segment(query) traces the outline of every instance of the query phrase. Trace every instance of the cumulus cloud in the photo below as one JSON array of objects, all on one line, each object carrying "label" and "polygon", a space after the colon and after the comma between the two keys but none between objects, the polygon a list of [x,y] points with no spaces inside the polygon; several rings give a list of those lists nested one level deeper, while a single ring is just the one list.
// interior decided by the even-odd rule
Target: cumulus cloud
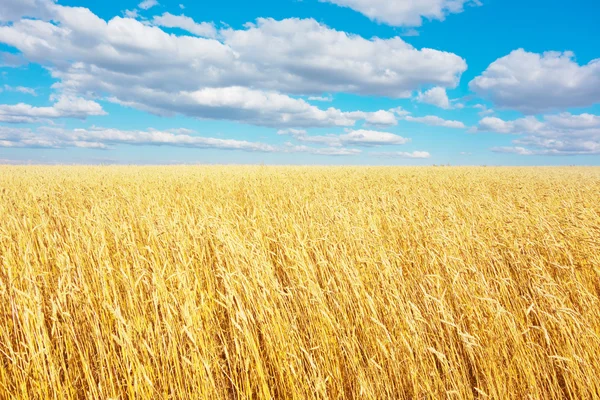
[{"label": "cumulus cloud", "polygon": [[479,0],[415,0],[411,1],[403,0],[319,0],[321,1],[335,4],[341,6],[350,8],[363,14],[375,21],[385,23],[394,26],[421,26],[423,19],[434,20],[443,20],[449,14],[462,12],[465,5],[469,4],[480,5]]},{"label": "cumulus cloud", "polygon": [[308,99],[310,101],[333,102],[333,96],[329,95],[325,96],[309,96]]},{"label": "cumulus cloud", "polygon": [[277,134],[280,135],[285,135],[300,136],[307,135],[307,130],[297,129],[289,128],[291,129],[282,129],[277,131]]},{"label": "cumulus cloud", "polygon": [[[12,92],[16,92],[24,94],[28,94],[33,96],[37,96],[37,93],[35,89],[27,87],[22,86],[18,86],[14,87],[9,85],[4,85],[3,90],[5,91]],[[2,90],[1,88],[0,91]]]},{"label": "cumulus cloud", "polygon": [[310,19],[259,19],[241,29],[224,29],[219,32],[220,40],[168,34],[160,29],[130,18],[115,17],[106,22],[87,9],[48,4],[30,11],[39,19],[15,20],[13,24],[0,27],[0,41],[18,49],[26,59],[47,66],[61,82],[62,87],[81,93],[102,91],[111,86],[163,90],[174,93],[181,90],[197,90],[207,87],[242,86],[295,94],[317,95],[326,92],[346,92],[364,95],[381,95],[404,99],[422,86],[455,87],[467,66],[465,61],[455,54],[427,48],[417,49],[397,37],[386,39],[367,39],[335,30]]},{"label": "cumulus cloud", "polygon": [[407,116],[403,118],[407,121],[421,123],[432,126],[437,126],[451,128],[462,129],[466,128],[463,122],[454,120],[446,120],[440,117],[429,115],[431,116],[417,117]]},{"label": "cumulus cloud", "polygon": [[132,107],[165,116],[179,114],[191,117],[209,119],[224,119],[261,126],[301,128],[306,127],[354,126],[357,121],[363,120],[373,124],[395,124],[396,120],[393,114],[386,111],[378,112],[345,112],[332,107],[324,110],[310,104],[303,100],[275,92],[249,89],[244,87],[206,88],[195,91],[181,91],[174,93],[164,90],[154,90],[146,88],[123,88],[116,86],[105,86],[106,90],[114,95],[109,100],[122,105]]},{"label": "cumulus cloud", "polygon": [[362,151],[358,149],[338,148],[315,148],[302,145],[290,145],[286,148],[286,152],[292,152],[307,153],[316,155],[335,156],[351,156],[360,154]]},{"label": "cumulus cloud", "polygon": [[443,109],[448,109],[452,108],[452,106],[445,89],[441,87],[435,87],[424,92],[419,92],[416,99],[419,102],[433,105]]},{"label": "cumulus cloud", "polygon": [[486,105],[482,104],[475,104],[473,107],[473,108],[481,110],[477,114],[481,117],[483,117],[494,113],[494,110],[487,107]]},{"label": "cumulus cloud", "polygon": [[389,111],[393,113],[399,117],[404,117],[411,114],[412,113],[408,111],[399,106],[389,110]]},{"label": "cumulus cloud", "polygon": [[[453,54],[431,49],[416,49],[398,37],[387,39],[367,39],[329,28],[311,19],[289,19],[285,20],[259,19],[239,30],[225,29],[218,33],[218,39],[167,34],[158,27],[129,18],[115,17],[107,22],[85,8],[62,6],[42,0],[29,0],[36,4],[26,14],[22,7],[11,15],[32,15],[37,19],[21,19],[0,27],[0,41],[19,50],[23,59],[44,65],[57,81],[53,88],[59,92],[78,97],[107,97],[118,103],[163,115],[181,114],[201,118],[229,119],[268,126],[293,126],[299,113],[300,126],[351,126],[353,121],[364,119],[370,125],[392,125],[397,122],[394,113],[389,111],[345,113],[336,109],[322,110],[287,95],[317,95],[326,92],[347,92],[365,95],[383,95],[393,97],[407,97],[422,85],[454,88],[466,66],[465,60]],[[181,16],[163,14],[156,19],[156,24],[196,30],[198,24]],[[233,98],[219,109],[207,103],[206,96],[220,97],[234,93]],[[257,111],[261,106],[247,103],[250,97],[271,100],[266,106],[268,112]],[[206,25],[202,25],[202,34],[211,36],[215,33]],[[245,107],[238,108],[240,96]]]},{"label": "cumulus cloud", "polygon": [[358,130],[354,130],[339,136],[339,140],[344,144],[360,145],[365,146],[392,145],[400,145],[408,142],[411,140],[401,136],[386,132],[367,130],[362,129]]},{"label": "cumulus cloud", "polygon": [[532,155],[536,154],[532,151],[523,147],[517,146],[513,146],[515,147],[495,147],[491,148],[492,151],[498,153],[509,153],[521,155]]},{"label": "cumulus cloud", "polygon": [[491,150],[498,152],[509,152],[524,155],[532,155],[536,154],[545,155],[593,155],[600,154],[600,116],[589,114],[574,115],[570,113],[561,113],[559,114],[543,116],[541,120],[531,116],[510,121],[506,121],[496,117],[486,117],[481,120],[475,130],[480,132],[485,131],[506,134],[520,135],[521,137],[513,141],[514,147],[496,147]]},{"label": "cumulus cloud", "polygon": [[15,54],[7,52],[0,51],[0,67],[18,67],[27,64],[27,62],[21,54]]},{"label": "cumulus cloud", "polygon": [[344,134],[338,135],[331,134],[329,135],[309,135],[303,130],[287,129],[278,131],[279,135],[292,135],[297,141],[309,143],[325,145],[333,147],[340,147],[348,145],[363,146],[401,145],[409,142],[410,139],[387,132],[360,129],[358,130],[350,130]]},{"label": "cumulus cloud", "polygon": [[287,145],[283,146],[274,146],[266,143],[198,136],[187,130],[175,130],[182,133],[153,130],[142,131],[138,130],[127,131],[118,129],[102,128],[76,129],[70,130],[52,127],[42,127],[35,130],[28,128],[13,128],[0,126],[0,147],[17,148],[73,148],[71,147],[106,150],[116,145],[149,146],[165,146],[195,148],[206,148],[226,150],[237,150],[251,152],[305,153],[317,155],[325,155],[348,156],[362,153],[359,149],[343,148],[316,147]]},{"label": "cumulus cloud", "polygon": [[125,17],[135,19],[139,17],[139,14],[137,9],[132,9],[134,10],[127,10],[123,11],[123,14]]},{"label": "cumulus cloud", "polygon": [[115,129],[96,128],[67,130],[60,128],[41,127],[35,131],[25,128],[12,128],[0,127],[0,147],[36,147],[59,148],[74,147],[104,149],[116,144],[172,146],[199,148],[216,148],[220,149],[269,152],[276,151],[274,147],[267,144],[225,139],[211,138],[151,130],[147,131],[126,131]]},{"label": "cumulus cloud", "polygon": [[400,158],[422,159],[426,159],[431,157],[430,153],[425,151],[416,151],[412,152],[372,152],[369,154],[381,157]]},{"label": "cumulus cloud", "polygon": [[184,15],[174,15],[166,12],[159,16],[154,16],[152,20],[153,24],[158,26],[170,28],[179,28],[198,36],[203,37],[214,38],[218,35],[214,23],[205,22],[197,23],[191,18]]},{"label": "cumulus cloud", "polygon": [[63,118],[71,118],[84,119],[90,116],[100,116],[106,114],[101,105],[93,101],[81,98],[62,95],[57,100],[52,106],[44,107],[36,107],[23,103],[19,103],[14,105],[0,104],[0,122],[17,123],[34,123],[50,119]]},{"label": "cumulus cloud", "polygon": [[355,112],[351,114],[358,118],[363,119],[370,125],[382,126],[386,126],[397,125],[396,113],[392,111],[382,110],[374,112]]},{"label": "cumulus cloud", "polygon": [[264,71],[280,80],[277,85],[280,90],[317,93],[328,92],[347,92],[369,95],[382,95],[399,98],[409,97],[411,91],[428,82],[435,81],[440,82],[438,86],[455,87],[466,67],[466,62],[456,55],[426,48],[418,50],[398,37],[387,39],[374,38],[369,40],[332,29],[311,19],[289,19],[278,21],[271,19],[258,19],[255,24],[247,24],[247,30],[224,30],[225,44],[238,53],[242,59],[256,65],[263,65]]},{"label": "cumulus cloud", "polygon": [[158,5],[158,1],[156,0],[145,0],[138,4],[138,7],[144,10],[147,10],[153,7]]},{"label": "cumulus cloud", "polygon": [[48,18],[51,14],[46,10],[54,5],[52,0],[2,0],[0,3],[0,21],[12,21],[24,17],[29,17]]},{"label": "cumulus cloud", "polygon": [[546,52],[542,54],[533,53],[520,49],[495,61],[479,76],[470,82],[470,89],[479,95],[492,101],[498,107],[518,110],[528,114],[532,114],[574,107],[586,107],[600,102],[600,59],[595,59],[584,65],[578,65],[572,52]]}]

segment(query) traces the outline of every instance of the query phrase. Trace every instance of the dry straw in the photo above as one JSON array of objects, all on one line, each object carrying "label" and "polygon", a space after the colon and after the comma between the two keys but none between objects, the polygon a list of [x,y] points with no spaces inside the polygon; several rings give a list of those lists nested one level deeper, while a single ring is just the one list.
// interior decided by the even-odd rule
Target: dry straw
[{"label": "dry straw", "polygon": [[357,398],[388,399],[587,399],[600,397],[600,169],[434,168],[164,167],[0,167],[0,398],[63,399],[260,399]]}]

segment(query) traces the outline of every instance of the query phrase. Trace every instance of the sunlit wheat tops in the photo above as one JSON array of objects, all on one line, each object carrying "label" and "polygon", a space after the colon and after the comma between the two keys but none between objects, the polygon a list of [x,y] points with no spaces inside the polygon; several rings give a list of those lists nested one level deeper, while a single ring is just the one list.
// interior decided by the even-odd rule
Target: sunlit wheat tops
[{"label": "sunlit wheat tops", "polygon": [[0,398],[63,399],[296,399],[319,398],[425,399],[600,399],[600,169],[414,168],[165,167],[0,167]]}]

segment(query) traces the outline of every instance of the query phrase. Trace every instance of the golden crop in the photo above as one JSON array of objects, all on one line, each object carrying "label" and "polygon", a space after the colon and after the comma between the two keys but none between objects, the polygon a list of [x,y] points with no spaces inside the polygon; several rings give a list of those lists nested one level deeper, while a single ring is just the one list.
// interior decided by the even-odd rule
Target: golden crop
[{"label": "golden crop", "polygon": [[359,398],[384,399],[591,399],[600,397],[600,168],[509,168],[179,167],[0,167],[0,398],[64,399],[77,398],[102,399]]}]

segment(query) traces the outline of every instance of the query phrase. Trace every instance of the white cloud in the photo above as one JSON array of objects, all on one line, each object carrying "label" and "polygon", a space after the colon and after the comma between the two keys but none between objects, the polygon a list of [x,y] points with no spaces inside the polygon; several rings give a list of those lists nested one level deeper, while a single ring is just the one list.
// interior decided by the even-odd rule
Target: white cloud
[{"label": "white cloud", "polygon": [[401,136],[386,132],[367,130],[362,129],[358,130],[354,130],[339,136],[339,140],[344,144],[360,145],[365,146],[390,145],[400,145],[408,142],[411,140]]},{"label": "white cloud", "polygon": [[3,89],[6,91],[22,93],[23,94],[28,94],[33,96],[37,96],[37,93],[35,89],[27,87],[22,86],[18,86],[14,87],[9,85],[4,85]]},{"label": "white cloud", "polygon": [[407,143],[411,140],[401,136],[386,132],[360,129],[358,130],[349,130],[346,134],[337,135],[329,134],[331,135],[313,136],[309,135],[303,130],[287,129],[278,131],[279,135],[291,135],[297,140],[302,142],[325,145],[332,147],[340,147],[348,145],[363,146],[401,145]]},{"label": "white cloud", "polygon": [[558,114],[545,116],[544,119],[552,126],[561,129],[577,129],[582,130],[587,129],[600,128],[600,116],[587,113],[577,115],[573,115],[567,112]]},{"label": "white cloud", "polygon": [[416,151],[412,152],[373,152],[369,154],[382,157],[401,158],[422,159],[426,159],[431,157],[430,153],[425,151]]},{"label": "white cloud", "polygon": [[2,0],[0,3],[0,21],[12,21],[24,17],[38,17],[43,18],[48,17],[48,13],[46,11],[48,7],[52,6],[52,0]]},{"label": "white cloud", "polygon": [[[289,19],[285,20],[259,19],[239,30],[224,29],[216,33],[220,40],[183,35],[168,34],[156,26],[130,18],[115,17],[106,22],[85,8],[61,6],[46,0],[4,0],[0,10],[10,10],[1,15],[13,18],[14,22],[0,25],[0,41],[19,50],[23,59],[45,66],[57,81],[53,88],[68,98],[110,98],[113,102],[162,115],[182,115],[199,118],[224,119],[265,126],[284,127],[354,126],[360,119],[371,125],[395,125],[399,114],[395,110],[370,112],[341,110],[334,108],[322,109],[290,95],[317,95],[327,92],[346,92],[364,95],[382,95],[403,99],[422,86],[455,87],[466,67],[465,61],[454,54],[431,49],[417,49],[397,37],[389,39],[368,39],[334,30],[311,19]],[[187,17],[164,14],[157,18],[157,23],[194,29],[200,26]],[[35,18],[18,20],[23,14]]]},{"label": "white cloud", "polygon": [[527,114],[531,114],[574,107],[586,107],[600,102],[600,59],[592,60],[586,65],[579,65],[575,60],[573,52],[546,52],[542,54],[527,52],[520,48],[493,62],[482,74],[471,81],[469,85],[472,90],[479,95],[490,100],[499,107],[519,110]]},{"label": "white cloud", "polygon": [[462,129],[466,128],[463,122],[454,120],[446,120],[437,116],[433,116],[429,115],[431,116],[417,117],[407,116],[403,119],[410,122],[416,122],[421,123],[432,126],[437,126],[451,128]]},{"label": "white cloud", "polygon": [[403,117],[412,114],[408,111],[403,109],[403,108],[399,106],[394,108],[389,110],[389,111],[393,113],[399,117]]},{"label": "white cloud", "polygon": [[415,29],[411,28],[412,29],[408,29],[401,34],[401,36],[408,37],[413,37],[420,36],[420,32]]},{"label": "white cloud", "polygon": [[183,10],[184,8],[185,10],[185,5],[183,4],[179,4],[179,8]]},{"label": "white cloud", "polygon": [[391,126],[397,124],[397,120],[395,112],[383,110],[380,110],[375,112],[363,112],[353,113],[358,117],[360,117],[366,121],[369,125],[382,126]]},{"label": "white cloud", "polygon": [[445,89],[441,87],[435,87],[424,92],[419,92],[416,98],[417,101],[423,103],[434,105],[440,108],[444,109],[448,109],[452,108],[450,101],[448,97]]},{"label": "white cloud", "polygon": [[179,28],[198,36],[210,38],[214,38],[218,35],[214,23],[205,22],[197,23],[191,18],[184,15],[174,15],[166,12],[159,16],[154,16],[152,21],[154,25],[170,28]]},{"label": "white cloud", "polygon": [[224,30],[225,43],[238,53],[241,59],[263,67],[263,71],[278,79],[277,88],[285,91],[318,93],[327,92],[348,92],[367,95],[383,95],[398,98],[408,98],[412,90],[433,81],[441,82],[437,86],[455,87],[466,67],[466,62],[456,55],[429,49],[416,49],[398,37],[387,39],[374,38],[370,40],[331,29],[311,19],[290,19],[279,21],[268,19],[258,19],[256,24],[248,24],[245,30]]},{"label": "white cloud", "polygon": [[138,4],[138,7],[144,10],[147,10],[159,4],[157,0],[145,0]]},{"label": "white cloud", "polygon": [[506,121],[496,117],[483,117],[476,128],[476,131],[489,131],[499,133],[510,134],[533,133],[538,132],[546,126],[536,118],[531,116],[529,117],[522,118],[512,121]]},{"label": "white cloud", "polygon": [[[280,21],[260,19],[240,30],[226,29],[220,31],[221,40],[167,34],[160,29],[130,18],[115,17],[106,23],[87,9],[49,5],[41,12],[35,11],[41,19],[15,21],[12,25],[0,26],[0,41],[20,50],[26,59],[48,66],[64,87],[79,93],[98,92],[111,85],[167,90],[171,92],[197,90],[207,87],[243,86],[296,94],[312,94],[346,92],[364,95],[381,95],[404,99],[424,85],[455,87],[467,66],[463,59],[454,54],[426,48],[418,50],[398,37],[387,39],[367,39],[331,29],[313,20],[288,19]],[[55,24],[45,21],[41,14],[48,14]]]},{"label": "white cloud", "polygon": [[0,122],[17,123],[33,123],[49,119],[64,118],[71,118],[84,119],[89,116],[97,116],[106,115],[106,112],[102,109],[101,105],[93,101],[75,97],[71,97],[63,95],[59,97],[55,103],[51,106],[45,107],[36,107],[23,103],[19,103],[14,105],[0,104]]},{"label": "white cloud", "polygon": [[325,96],[312,96],[308,97],[308,100],[311,101],[330,102],[334,101],[333,100],[333,96],[329,95]]},{"label": "white cloud", "polygon": [[316,155],[335,156],[351,156],[360,154],[362,151],[358,149],[338,148],[314,148],[302,145],[298,146],[291,145],[285,150],[288,152],[296,152],[307,153]]},{"label": "white cloud", "polygon": [[423,19],[434,20],[443,20],[449,14],[462,12],[466,4],[471,4],[480,5],[481,3],[477,0],[473,1],[465,0],[321,0],[319,1],[332,3],[341,6],[350,8],[363,14],[375,21],[385,23],[394,26],[421,26]]},{"label": "white cloud", "polygon": [[73,147],[105,150],[117,145],[148,146],[165,146],[195,148],[205,148],[254,152],[307,153],[317,155],[328,155],[345,156],[360,154],[359,149],[298,146],[289,145],[281,146],[275,146],[264,143],[229,139],[213,138],[193,135],[187,130],[182,130],[187,133],[176,133],[151,129],[146,131],[135,130],[127,131],[117,129],[103,128],[76,129],[70,130],[61,128],[43,127],[34,130],[27,128],[13,128],[0,126],[0,147],[17,148],[69,148]]},{"label": "white cloud", "polygon": [[495,147],[492,151],[501,152],[509,152],[524,155],[571,155],[600,154],[600,116],[589,114],[574,115],[569,113],[562,113],[554,115],[546,115],[541,120],[531,116],[510,121],[506,121],[496,117],[487,117],[482,119],[475,130],[476,132],[486,131],[507,134],[522,135],[512,142],[517,146],[511,147]]},{"label": "white cloud", "polygon": [[27,63],[21,54],[15,54],[7,52],[0,51],[0,67],[18,67],[23,65]]},{"label": "white cloud", "polygon": [[132,10],[125,10],[123,13],[125,17],[135,19],[139,17],[138,10],[136,9]]},{"label": "white cloud", "polygon": [[159,115],[171,115],[180,114],[191,117],[207,119],[226,119],[261,126],[298,128],[305,127],[324,127],[337,126],[350,127],[355,125],[358,120],[365,120],[370,123],[391,123],[387,114],[362,112],[345,112],[332,107],[324,110],[312,105],[301,99],[291,97],[277,92],[254,90],[243,87],[207,88],[195,91],[180,91],[175,93],[144,88],[137,88],[112,86],[105,89],[115,96],[108,99],[119,104],[147,111]]},{"label": "white cloud", "polygon": [[476,104],[472,107],[480,110],[478,113],[479,116],[482,117],[489,115],[494,113],[494,110],[487,107],[486,105],[482,104]]},{"label": "white cloud", "polygon": [[498,153],[511,153],[521,155],[532,155],[536,154],[534,152],[523,147],[516,146],[514,147],[495,147],[491,148],[492,151]]},{"label": "white cloud", "polygon": [[282,129],[277,131],[277,134],[280,135],[285,135],[300,136],[307,135],[307,131],[306,130],[296,129],[291,128],[289,129]]},{"label": "white cloud", "polygon": [[149,145],[172,146],[199,148],[213,148],[235,150],[271,152],[277,150],[272,146],[267,144],[235,140],[202,137],[185,134],[176,134],[154,130],[144,131],[126,131],[115,129],[96,128],[67,130],[60,128],[40,128],[35,131],[25,128],[12,128],[0,127],[0,147],[37,147],[60,148],[72,147],[106,149],[113,145],[121,144],[134,145]]}]

